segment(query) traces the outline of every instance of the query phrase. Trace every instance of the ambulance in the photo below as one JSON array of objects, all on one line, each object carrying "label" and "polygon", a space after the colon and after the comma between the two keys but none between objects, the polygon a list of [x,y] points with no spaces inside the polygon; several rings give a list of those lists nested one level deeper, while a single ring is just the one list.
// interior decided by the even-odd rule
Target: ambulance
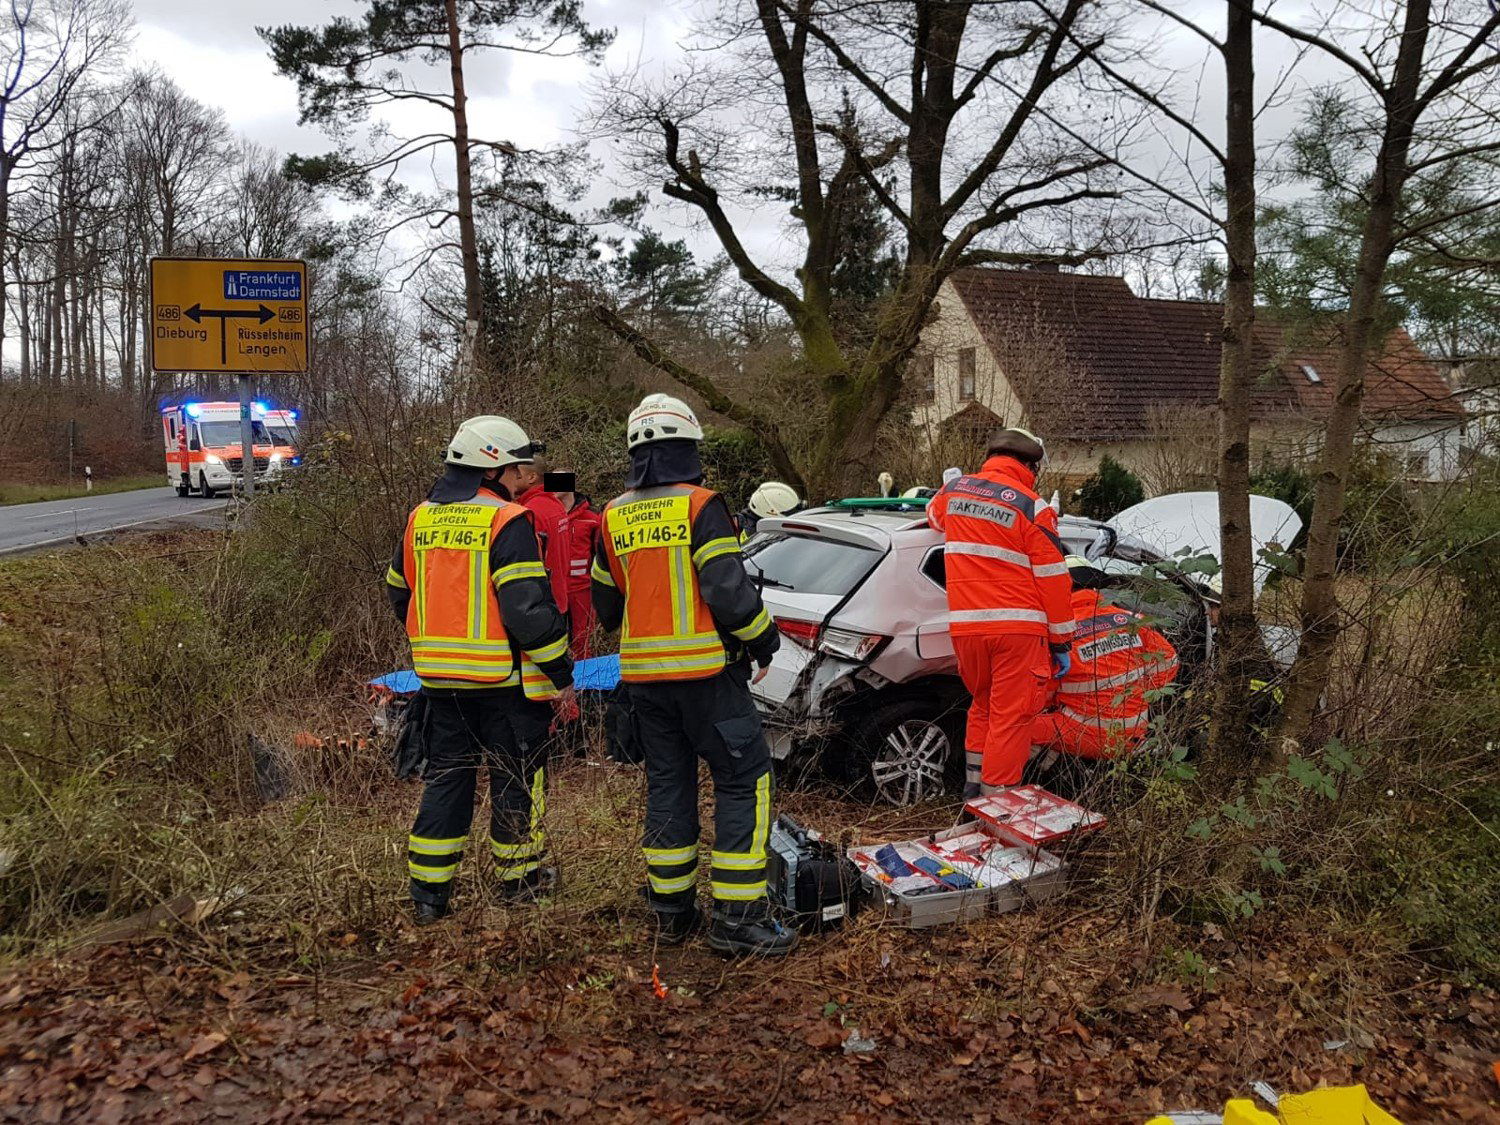
[{"label": "ambulance", "polygon": [[[161,412],[167,481],[182,498],[193,492],[208,499],[243,482],[240,404],[232,402],[192,402],[163,406]],[[252,428],[255,486],[268,487],[278,483],[287,467],[301,463],[296,410],[270,408],[263,402],[252,403]]]}]

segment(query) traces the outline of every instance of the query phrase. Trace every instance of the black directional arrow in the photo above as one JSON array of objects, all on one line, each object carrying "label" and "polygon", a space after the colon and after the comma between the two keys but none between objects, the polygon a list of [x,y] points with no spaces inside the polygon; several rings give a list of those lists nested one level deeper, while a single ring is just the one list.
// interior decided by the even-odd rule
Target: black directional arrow
[{"label": "black directional arrow", "polygon": [[195,323],[201,323],[203,318],[218,318],[221,323],[221,364],[227,364],[227,319],[242,318],[254,319],[263,324],[274,319],[276,312],[261,303],[257,310],[203,309],[198,303],[185,310],[184,315]]}]

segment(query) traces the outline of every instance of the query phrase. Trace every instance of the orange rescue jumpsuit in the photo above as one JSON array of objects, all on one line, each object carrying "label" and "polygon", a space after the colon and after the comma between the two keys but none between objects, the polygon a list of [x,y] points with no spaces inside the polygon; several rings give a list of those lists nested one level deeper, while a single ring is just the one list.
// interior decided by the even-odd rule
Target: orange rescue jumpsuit
[{"label": "orange rescue jumpsuit", "polygon": [[1133,749],[1143,741],[1148,731],[1149,707],[1145,693],[1171,683],[1178,671],[1177,652],[1164,636],[1131,611],[1102,603],[1098,590],[1080,589],[1072,594],[1072,607],[1077,623],[1068,674],[1056,683],[1048,709],[1032,722],[1031,743],[1040,750],[1052,749],[1088,759],[1108,758]]},{"label": "orange rescue jumpsuit", "polygon": [[1070,600],[1071,584],[1057,532],[1056,513],[1036,496],[1034,472],[1019,460],[1003,455],[988,458],[978,473],[959,478],[944,486],[928,505],[930,523],[944,533],[950,627],[961,676],[972,697],[965,740],[968,796],[1018,784],[1030,751],[1032,723],[1046,705],[1052,673],[1050,651],[1066,651],[1075,629]]}]

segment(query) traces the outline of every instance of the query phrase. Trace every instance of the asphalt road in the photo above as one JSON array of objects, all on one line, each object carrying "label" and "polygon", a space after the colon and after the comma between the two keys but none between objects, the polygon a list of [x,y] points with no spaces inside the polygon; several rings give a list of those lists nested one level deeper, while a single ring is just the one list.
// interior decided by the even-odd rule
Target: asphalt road
[{"label": "asphalt road", "polygon": [[227,502],[221,499],[179,498],[169,486],[56,501],[0,506],[0,555],[89,540],[107,533],[156,524],[190,523],[200,525],[218,519]]}]

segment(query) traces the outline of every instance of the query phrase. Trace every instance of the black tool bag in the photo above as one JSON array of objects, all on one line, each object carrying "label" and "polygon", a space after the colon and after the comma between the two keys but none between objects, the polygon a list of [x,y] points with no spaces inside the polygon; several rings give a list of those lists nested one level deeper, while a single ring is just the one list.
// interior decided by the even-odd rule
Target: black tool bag
[{"label": "black tool bag", "polygon": [[430,729],[430,718],[427,696],[419,689],[406,704],[402,717],[402,724],[393,744],[392,757],[395,776],[399,779],[424,777],[429,756],[428,749]]},{"label": "black tool bag", "polygon": [[861,875],[857,868],[833,845],[813,830],[806,829],[789,816],[783,815],[773,825],[768,837],[767,872],[768,896],[781,915],[801,930],[813,931],[836,927],[856,912],[860,903]]}]

